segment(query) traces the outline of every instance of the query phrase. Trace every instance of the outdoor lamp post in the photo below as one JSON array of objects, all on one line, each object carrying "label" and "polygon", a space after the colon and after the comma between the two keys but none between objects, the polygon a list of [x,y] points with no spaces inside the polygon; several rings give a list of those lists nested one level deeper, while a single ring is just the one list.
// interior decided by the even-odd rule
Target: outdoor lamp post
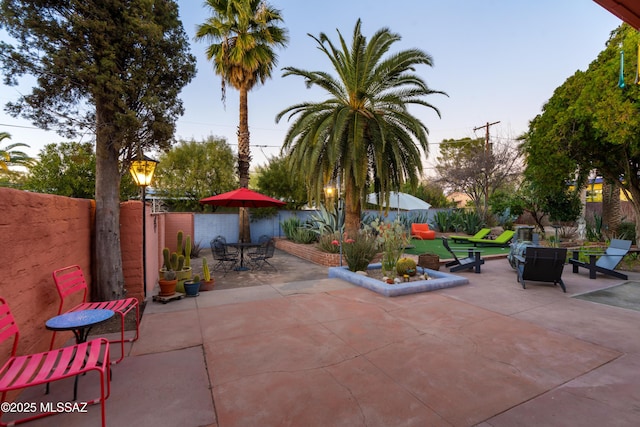
[{"label": "outdoor lamp post", "polygon": [[145,206],[146,202],[145,198],[146,194],[146,187],[150,185],[158,161],[149,158],[140,154],[137,159],[133,160],[129,170],[135,183],[141,188],[142,212],[142,245],[143,267],[143,281],[144,293],[145,299],[147,294],[146,281],[146,217]]},{"label": "outdoor lamp post", "polygon": [[325,196],[328,200],[331,197],[332,201],[337,191],[338,194],[337,211],[337,222],[339,237],[339,252],[340,258],[339,262],[341,267],[343,264],[342,250],[342,246],[343,234],[340,225],[341,213],[342,215],[341,207],[340,186],[339,177],[336,188],[331,183],[327,184],[324,188]]}]

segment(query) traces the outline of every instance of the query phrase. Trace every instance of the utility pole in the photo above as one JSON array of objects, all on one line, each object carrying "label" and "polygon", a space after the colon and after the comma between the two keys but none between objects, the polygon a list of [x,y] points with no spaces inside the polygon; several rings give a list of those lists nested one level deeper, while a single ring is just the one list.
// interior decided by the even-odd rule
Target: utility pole
[{"label": "utility pole", "polygon": [[473,129],[475,131],[484,128],[486,129],[485,144],[485,152],[486,154],[489,150],[489,130],[490,126],[500,123],[500,121],[498,121],[491,123],[487,122],[485,125],[477,127]]},{"label": "utility pole", "polygon": [[500,123],[500,120],[492,123],[487,122],[485,125],[474,128],[474,131],[484,128],[486,129],[485,145],[484,152],[484,164],[482,169],[484,176],[484,187],[483,191],[484,195],[484,215],[486,220],[488,216],[488,179],[486,167],[487,167],[487,159],[489,151],[489,130],[490,126]]}]

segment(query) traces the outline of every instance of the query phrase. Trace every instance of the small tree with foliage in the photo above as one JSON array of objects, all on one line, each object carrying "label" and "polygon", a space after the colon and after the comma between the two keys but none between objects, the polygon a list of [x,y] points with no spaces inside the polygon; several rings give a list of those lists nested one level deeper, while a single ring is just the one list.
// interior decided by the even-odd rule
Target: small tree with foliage
[{"label": "small tree with foliage", "polygon": [[306,187],[303,180],[292,174],[283,156],[270,157],[268,164],[256,168],[254,179],[255,184],[258,191],[287,203],[287,209],[299,209],[306,205],[308,200]]},{"label": "small tree with foliage", "polygon": [[237,181],[234,170],[235,156],[224,138],[209,136],[205,141],[182,141],[160,156],[154,180],[154,188],[159,196],[166,198],[166,204],[176,211],[204,211],[209,205],[203,205],[199,203],[199,199],[229,191],[237,187]]},{"label": "small tree with foliage", "polygon": [[[69,197],[93,199],[95,195],[95,169],[96,159],[92,143],[64,142],[58,144],[48,144],[40,151],[38,156],[39,160],[35,162],[31,168],[30,173],[24,184],[24,189],[35,192],[60,195]],[[121,200],[126,200],[137,195],[139,191],[130,176],[124,176],[119,190]]]}]

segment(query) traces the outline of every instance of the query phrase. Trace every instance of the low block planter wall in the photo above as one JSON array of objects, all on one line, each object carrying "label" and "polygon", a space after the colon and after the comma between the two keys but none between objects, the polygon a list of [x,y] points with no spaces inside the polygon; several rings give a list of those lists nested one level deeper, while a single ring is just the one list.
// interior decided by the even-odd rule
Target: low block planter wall
[{"label": "low block planter wall", "polygon": [[275,239],[275,244],[276,248],[290,254],[309,261],[319,265],[330,267],[339,266],[340,264],[340,254],[334,254],[321,251],[313,244],[301,244],[295,243],[287,239],[281,239]]}]

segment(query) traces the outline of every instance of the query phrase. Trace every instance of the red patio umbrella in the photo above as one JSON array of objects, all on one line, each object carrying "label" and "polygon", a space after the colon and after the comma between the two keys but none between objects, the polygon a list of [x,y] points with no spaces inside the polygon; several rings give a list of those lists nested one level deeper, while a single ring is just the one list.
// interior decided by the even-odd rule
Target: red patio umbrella
[{"label": "red patio umbrella", "polygon": [[219,206],[257,208],[279,206],[284,206],[286,203],[262,194],[245,188],[240,188],[235,190],[217,195],[201,199],[199,203]]}]

